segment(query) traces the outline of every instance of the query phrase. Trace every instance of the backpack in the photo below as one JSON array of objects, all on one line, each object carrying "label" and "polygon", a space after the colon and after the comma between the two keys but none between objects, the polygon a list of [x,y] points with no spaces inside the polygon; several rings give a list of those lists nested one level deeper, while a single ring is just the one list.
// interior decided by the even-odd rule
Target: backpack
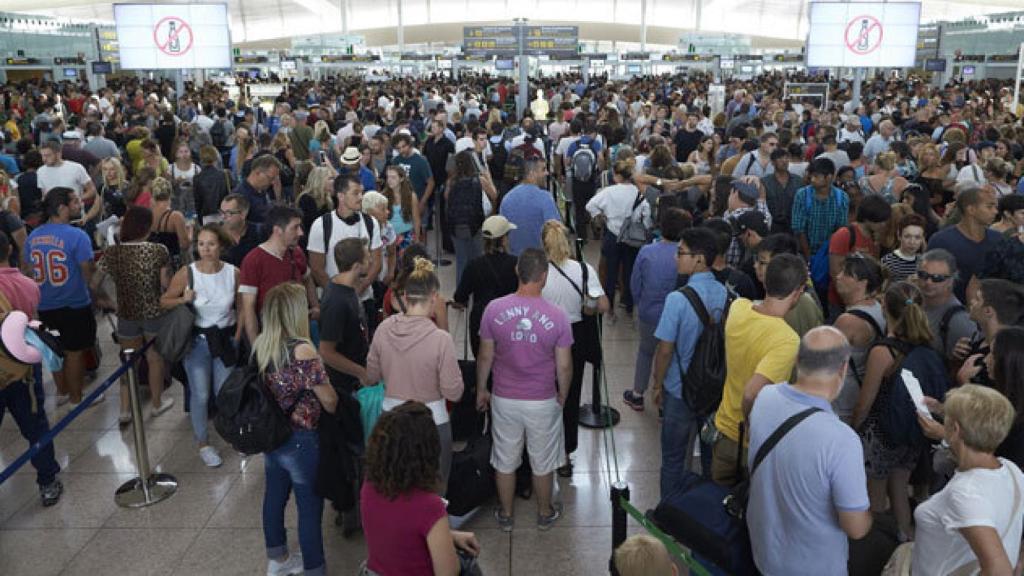
[{"label": "backpack", "polygon": [[951,385],[943,358],[928,345],[914,345],[891,338],[882,338],[877,341],[875,345],[887,346],[893,354],[898,366],[885,379],[883,386],[887,392],[887,397],[878,404],[878,422],[881,431],[892,444],[899,446],[924,447],[928,442],[922,432],[917,420],[917,409],[904,383],[902,373],[907,370],[916,377],[925,396],[942,399]]},{"label": "backpack", "polygon": [[[867,348],[870,349],[877,340],[885,336],[885,332],[872,315],[861,309],[849,309],[844,312],[849,314],[866,322],[872,329],[874,336]],[[856,368],[852,361],[849,364],[849,369],[860,387],[863,383],[863,375],[858,373]]]},{"label": "backpack", "polygon": [[946,309],[940,321],[939,328],[940,345],[943,355],[948,348],[948,338],[950,329],[950,325],[954,316],[962,312],[966,312],[967,310],[963,305],[957,304]]},{"label": "backpack", "polygon": [[523,174],[526,160],[534,158],[541,158],[542,154],[530,143],[524,143],[512,149],[508,156],[504,166],[503,176],[506,181],[512,183],[516,183],[520,181]]},{"label": "backpack", "polygon": [[[446,204],[447,220],[455,238],[472,238],[479,232],[485,217],[482,205],[482,188],[478,177],[460,179],[452,184]],[[468,235],[465,234],[468,228]]]},{"label": "backpack", "polygon": [[639,248],[651,242],[652,235],[651,232],[644,223],[642,212],[639,208],[644,201],[644,197],[642,193],[638,191],[630,213],[626,218],[623,223],[617,238],[618,243],[635,248]]},{"label": "backpack", "polygon": [[586,143],[581,139],[578,143],[578,148],[573,154],[570,161],[570,170],[574,180],[582,182],[589,182],[593,178],[597,164],[597,158],[592,148],[592,141]]},{"label": "backpack", "polygon": [[[320,218],[323,231],[323,252],[326,257],[333,258],[328,255],[330,246],[329,246],[333,225],[332,211],[325,212]],[[368,235],[367,241],[371,243],[374,229],[374,219],[365,213],[360,212],[362,219]]]},{"label": "backpack", "polygon": [[212,145],[219,149],[223,148],[227,146],[227,132],[223,120],[217,119],[214,122],[209,131],[212,143]]},{"label": "backpack", "polygon": [[685,286],[677,291],[686,297],[701,322],[702,330],[695,345],[688,370],[683,371],[681,359],[674,348],[681,375],[683,398],[694,414],[701,418],[708,416],[717,409],[721,401],[726,374],[725,341],[724,326],[732,299],[727,293],[727,300],[719,321],[715,322],[693,287]]},{"label": "backpack", "polygon": [[[825,242],[811,258],[809,265],[811,278],[814,285],[815,289],[822,293],[828,291],[831,280],[829,261],[829,248],[830,242]],[[854,225],[850,224],[846,226],[849,236],[849,242],[848,253],[853,253],[856,242],[856,233]]]},{"label": "backpack", "polygon": [[292,434],[290,414],[298,404],[298,399],[287,413],[280,407],[263,378],[254,359],[248,363],[234,368],[228,376],[216,398],[217,413],[214,418],[214,425],[219,435],[236,450],[247,455],[270,452],[284,444]]},{"label": "backpack", "polygon": [[496,143],[489,140],[491,155],[488,160],[488,164],[491,174],[504,176],[506,163],[508,159],[509,154],[505,147],[505,140],[503,139]]},{"label": "backpack", "polygon": [[[33,366],[19,361],[10,354],[6,347],[0,344],[0,390],[2,390],[12,383],[26,380],[32,373]],[[0,292],[0,324],[1,326],[14,309],[4,294]]]}]

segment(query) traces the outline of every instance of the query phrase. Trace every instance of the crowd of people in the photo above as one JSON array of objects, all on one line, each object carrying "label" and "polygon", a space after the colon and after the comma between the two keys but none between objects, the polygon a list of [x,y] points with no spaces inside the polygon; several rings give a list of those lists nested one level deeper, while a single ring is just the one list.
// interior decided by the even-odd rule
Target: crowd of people
[{"label": "crowd of people", "polygon": [[[152,418],[174,408],[165,390],[172,376],[183,383],[198,456],[210,468],[223,462],[207,431],[211,405],[234,367],[254,362],[294,430],[291,440],[267,455],[263,523],[270,574],[323,574],[322,497],[315,488],[321,419],[351,417],[348,408],[361,391],[383,382],[382,416],[366,430],[349,507],[339,507],[338,523],[367,535],[366,574],[458,574],[481,549],[474,534],[451,529],[444,501],[452,470],[456,405],[467,402],[489,415],[498,528],[512,532],[518,472],[529,470],[538,530],[550,529],[563,514],[554,476],[572,477],[585,365],[602,366],[601,326],[617,324],[637,334],[634,378],[622,405],[660,418],[661,498],[682,490],[691,471],[730,487],[746,477],[758,448],[794,414],[814,409],[764,460],[751,482],[748,524],[755,561],[763,574],[846,573],[852,546],[884,515],[897,525],[891,563],[912,565],[914,574],[1009,573],[1021,564],[1024,413],[1024,106],[1013,101],[1006,82],[986,80],[937,86],[914,77],[868,79],[855,103],[850,80],[831,79],[826,102],[783,95],[784,83],[811,78],[773,73],[745,81],[729,80],[725,106],[713,110],[705,74],[609,80],[568,75],[532,79],[523,117],[515,115],[516,85],[499,77],[292,80],[272,102],[230,96],[221,84],[187,85],[178,95],[169,82],[123,77],[96,91],[79,83],[35,81],[0,86],[0,295],[59,334],[64,368],[54,374],[59,406],[80,404],[96,362],[97,315],[113,312],[122,350],[160,339],[172,310],[189,305],[196,317],[187,355],[168,360],[153,346],[145,354]],[[0,414],[9,409],[29,443],[48,431],[40,375],[0,389]],[[621,574],[669,574],[673,569],[655,540],[630,539],[617,554]],[[55,505],[63,491],[51,444],[34,459],[43,506]],[[688,370],[708,354],[705,343],[716,329],[722,334],[722,382]],[[450,331],[449,309],[466,309],[470,362],[461,364]],[[288,551],[283,510],[295,492],[301,553]],[[454,253],[456,290],[444,295],[432,257]],[[906,400],[915,374],[926,397],[915,405]],[[587,263],[583,246],[597,240],[599,261]],[[122,389],[121,424],[132,418]]]}]

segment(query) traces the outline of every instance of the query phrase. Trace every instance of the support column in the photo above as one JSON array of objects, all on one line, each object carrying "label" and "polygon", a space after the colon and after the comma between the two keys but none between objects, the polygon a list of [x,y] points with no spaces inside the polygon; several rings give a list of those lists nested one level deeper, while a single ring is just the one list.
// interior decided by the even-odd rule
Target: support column
[{"label": "support column", "polygon": [[397,14],[398,18],[397,33],[397,40],[399,56],[404,52],[404,28],[403,23],[402,0],[397,0]]},{"label": "support column", "polygon": [[519,82],[518,99],[516,108],[517,114],[517,119],[521,120],[526,109],[529,105],[529,60],[525,53],[525,40],[527,19],[523,18],[516,19],[518,45],[519,75]]},{"label": "support column", "polygon": [[640,51],[642,52],[646,51],[647,27],[647,0],[641,0],[641,11],[640,34]]},{"label": "support column", "polygon": [[861,86],[864,80],[865,74],[865,69],[860,67],[854,69],[854,77],[852,95],[852,101],[854,104],[854,113],[861,104]]}]

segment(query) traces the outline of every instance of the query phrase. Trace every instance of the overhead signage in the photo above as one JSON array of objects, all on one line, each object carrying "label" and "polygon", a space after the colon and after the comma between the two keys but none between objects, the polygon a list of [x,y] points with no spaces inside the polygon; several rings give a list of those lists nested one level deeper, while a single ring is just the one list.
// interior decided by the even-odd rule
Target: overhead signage
[{"label": "overhead signage", "polygon": [[986,59],[986,55],[982,54],[959,54],[954,57],[957,62],[984,62]]},{"label": "overhead signage", "polygon": [[84,65],[86,61],[84,57],[73,56],[75,57],[54,57],[53,59],[55,65]]},{"label": "overhead signage", "polygon": [[227,68],[231,67],[231,47],[226,4],[114,4],[114,12],[118,48],[122,69],[172,69]]},{"label": "overhead signage", "polygon": [[7,57],[6,60],[6,65],[10,66],[14,66],[35,65],[40,64],[40,60],[38,58],[24,57]]},{"label": "overhead signage", "polygon": [[268,62],[268,57],[263,55],[244,55],[240,56],[236,56],[233,58],[234,64],[239,65],[245,65],[265,63]]},{"label": "overhead signage", "polygon": [[650,60],[651,54],[650,52],[627,52],[622,55],[622,60],[638,60],[643,61]]},{"label": "overhead signage", "polygon": [[109,62],[95,61],[91,63],[92,74],[111,74],[113,71],[113,65]]},{"label": "overhead signage", "polygon": [[400,54],[400,60],[405,61],[431,61],[435,60],[435,56],[431,54],[405,53]]},{"label": "overhead signage", "polygon": [[688,54],[666,54],[662,56],[662,60],[668,62],[712,62],[717,56],[710,54],[702,54],[690,53]]},{"label": "overhead signage", "polygon": [[365,36],[357,34],[319,34],[293,37],[291,41],[291,48],[296,49],[346,49],[351,46],[365,46]]},{"label": "overhead signage", "polygon": [[987,62],[1007,62],[1014,63],[1018,61],[1019,55],[1017,54],[993,54],[987,56]]},{"label": "overhead signage", "polygon": [[380,59],[378,55],[372,54],[344,54],[340,55],[322,55],[320,60],[324,63],[358,62],[370,62],[377,61]]},{"label": "overhead signage", "polygon": [[915,64],[921,6],[920,2],[811,2],[809,14],[810,27],[806,45],[808,66],[821,67],[911,67]]},{"label": "overhead signage", "polygon": [[[525,55],[538,56],[546,55],[555,58],[578,57],[578,26],[525,26],[524,31],[523,46]],[[517,55],[519,50],[518,28],[514,26],[465,26],[463,37],[463,52],[467,54],[506,57]]]},{"label": "overhead signage", "polygon": [[924,68],[926,71],[937,72],[945,72],[946,70],[947,63],[946,59],[934,59],[930,58],[924,60]]},{"label": "overhead signage", "polygon": [[804,56],[801,54],[776,54],[771,56],[770,61],[777,63],[800,63],[804,62]]}]

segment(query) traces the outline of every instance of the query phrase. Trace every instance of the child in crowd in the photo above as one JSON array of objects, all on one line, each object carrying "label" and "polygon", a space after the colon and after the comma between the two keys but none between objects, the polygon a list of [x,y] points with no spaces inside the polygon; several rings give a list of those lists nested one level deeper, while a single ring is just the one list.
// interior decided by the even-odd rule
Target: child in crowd
[{"label": "child in crowd", "polygon": [[678,568],[671,560],[666,548],[658,539],[646,534],[637,534],[627,539],[614,553],[615,568],[620,576],[678,576]]}]

